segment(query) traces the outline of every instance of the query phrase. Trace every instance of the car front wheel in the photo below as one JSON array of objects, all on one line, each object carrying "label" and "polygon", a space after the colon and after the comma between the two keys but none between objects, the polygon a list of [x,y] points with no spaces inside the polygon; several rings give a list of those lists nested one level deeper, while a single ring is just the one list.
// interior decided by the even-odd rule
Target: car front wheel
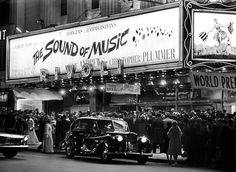
[{"label": "car front wheel", "polygon": [[107,163],[109,163],[112,159],[108,152],[109,152],[108,149],[108,147],[104,145],[102,148],[101,153],[101,158],[102,162]]},{"label": "car front wheel", "polygon": [[140,157],[137,159],[138,163],[142,165],[145,164],[146,164],[147,160],[148,162],[148,157],[142,157],[144,156]]},{"label": "car front wheel", "polygon": [[15,156],[17,156],[15,155],[19,152],[15,151],[7,151],[9,152],[4,152],[3,155],[7,158],[13,158]]},{"label": "car front wheel", "polygon": [[69,140],[69,141],[68,145],[67,143],[65,148],[66,156],[66,157],[72,159],[70,158],[74,158],[75,155],[74,150],[74,145],[72,140]]}]

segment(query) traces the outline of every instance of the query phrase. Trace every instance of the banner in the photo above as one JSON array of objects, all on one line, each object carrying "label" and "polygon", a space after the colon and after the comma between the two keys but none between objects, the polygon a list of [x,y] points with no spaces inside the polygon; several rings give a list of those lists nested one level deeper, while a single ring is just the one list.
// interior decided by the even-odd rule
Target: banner
[{"label": "banner", "polygon": [[140,89],[140,85],[132,85],[125,83],[126,84],[118,83],[106,83],[106,92],[108,93],[123,94],[133,94],[140,95],[141,91]]},{"label": "banner", "polygon": [[236,74],[230,73],[216,73],[198,72],[191,72],[190,75],[191,82],[192,88],[205,89],[219,89],[231,91],[236,91]]},{"label": "banner", "polygon": [[39,100],[35,100],[23,99],[18,99],[16,104],[17,104],[16,110],[32,110],[32,111],[36,109],[40,110],[39,111],[39,112],[43,112],[43,101]]}]

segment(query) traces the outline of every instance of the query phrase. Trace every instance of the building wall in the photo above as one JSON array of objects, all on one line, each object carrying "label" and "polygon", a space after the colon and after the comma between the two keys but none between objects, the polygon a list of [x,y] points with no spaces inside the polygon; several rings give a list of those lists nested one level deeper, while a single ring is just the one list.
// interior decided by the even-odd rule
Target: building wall
[{"label": "building wall", "polygon": [[25,29],[30,31],[35,30],[37,30],[41,28],[39,24],[38,25],[37,21],[40,17],[40,13],[39,8],[40,4],[40,0],[30,0],[29,2],[28,0],[26,4],[25,2]]},{"label": "building wall", "polygon": [[[97,10],[91,10],[92,6],[92,0],[67,0],[67,15],[61,17],[61,0],[9,0],[10,4],[9,23],[14,23],[18,27],[24,32],[27,30],[30,31],[38,30],[42,28],[40,24],[36,22],[39,19],[43,19],[45,27],[56,24],[59,25],[76,22],[79,22],[87,19],[88,14],[87,9],[90,12],[94,12],[100,15],[93,15],[97,18],[100,17],[109,16],[111,15],[138,9],[143,8],[147,8],[152,6],[159,5],[158,3],[145,2],[137,0],[133,0],[133,3],[127,0],[126,1],[116,0],[100,0],[99,9]],[[155,1],[161,1],[166,2],[166,0],[152,0]],[[132,8],[130,8],[129,4],[133,4]],[[100,13],[97,11],[100,10]]]},{"label": "building wall", "polygon": [[84,20],[86,16],[85,14],[86,6],[86,0],[71,0],[66,2],[68,3],[67,6],[67,22],[70,23]]},{"label": "building wall", "polygon": [[41,29],[41,25],[37,22],[38,18],[43,20],[46,27],[52,24],[58,24],[56,25],[65,24],[65,16],[61,16],[61,1],[59,0],[10,0],[10,8],[9,19],[9,23],[15,23],[17,27],[19,27],[24,33],[26,29],[27,30],[32,31],[36,30]]},{"label": "building wall", "polygon": [[61,6],[61,1],[57,0],[40,0],[40,18],[44,20],[45,26],[49,26],[51,24],[58,24],[59,26],[60,22]]},{"label": "building wall", "polygon": [[120,13],[121,11],[121,6],[119,1],[117,0],[101,0],[100,4],[101,8],[100,6],[101,12],[101,16],[108,16],[114,14]]},{"label": "building wall", "polygon": [[10,0],[10,6],[9,23],[13,23],[23,31],[25,31],[25,0]]}]

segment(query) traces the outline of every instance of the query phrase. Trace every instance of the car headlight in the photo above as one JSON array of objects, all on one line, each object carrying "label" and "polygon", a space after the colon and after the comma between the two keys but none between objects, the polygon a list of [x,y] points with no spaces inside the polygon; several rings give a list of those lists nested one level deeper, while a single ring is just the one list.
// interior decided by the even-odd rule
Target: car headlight
[{"label": "car headlight", "polygon": [[147,137],[142,137],[141,140],[142,143],[146,143],[148,141]]},{"label": "car headlight", "polygon": [[122,142],[123,141],[123,137],[120,135],[119,134],[116,138],[118,142]]},{"label": "car headlight", "polygon": [[29,136],[25,136],[23,140],[25,141],[23,142],[27,142],[27,141],[29,138]]}]

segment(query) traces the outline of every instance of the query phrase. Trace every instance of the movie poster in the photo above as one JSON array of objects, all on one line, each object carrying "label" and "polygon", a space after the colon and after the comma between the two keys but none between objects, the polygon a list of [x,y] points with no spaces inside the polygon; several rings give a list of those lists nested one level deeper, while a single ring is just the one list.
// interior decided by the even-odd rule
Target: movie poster
[{"label": "movie poster", "polygon": [[236,12],[221,12],[217,11],[199,10],[193,10],[193,27],[192,25],[193,31],[193,51],[192,58],[195,60],[226,61],[236,61],[236,33],[235,29],[236,19]]}]

